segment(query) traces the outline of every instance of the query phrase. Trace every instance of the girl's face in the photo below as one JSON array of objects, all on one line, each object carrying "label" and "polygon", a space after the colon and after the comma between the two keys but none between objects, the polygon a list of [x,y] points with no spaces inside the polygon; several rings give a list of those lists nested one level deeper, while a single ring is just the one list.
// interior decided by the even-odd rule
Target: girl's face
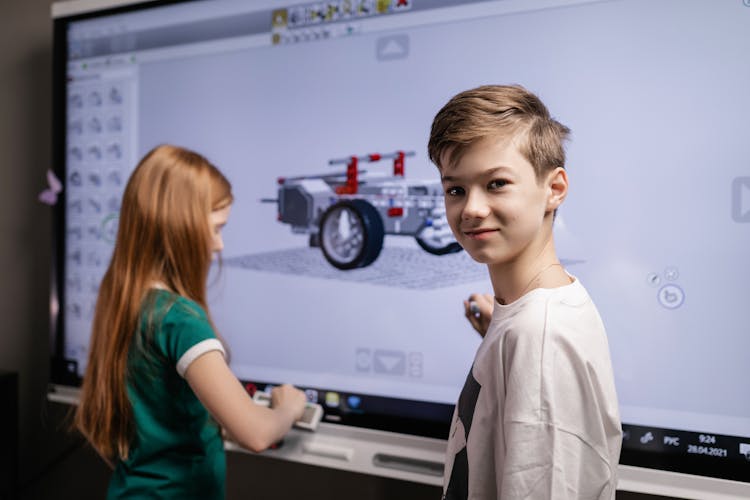
[{"label": "girl's face", "polygon": [[209,225],[211,233],[211,247],[212,255],[214,255],[222,250],[224,246],[222,236],[222,230],[228,220],[231,208],[231,204],[223,208],[211,212],[209,216]]}]

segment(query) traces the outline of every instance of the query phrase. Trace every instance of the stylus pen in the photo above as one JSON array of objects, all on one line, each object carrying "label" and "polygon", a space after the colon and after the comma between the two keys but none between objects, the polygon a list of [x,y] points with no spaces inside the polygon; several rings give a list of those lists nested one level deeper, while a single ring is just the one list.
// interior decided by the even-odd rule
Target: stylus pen
[{"label": "stylus pen", "polygon": [[481,315],[480,310],[478,304],[474,301],[469,301],[469,307],[470,311],[473,315],[475,318],[479,319]]}]

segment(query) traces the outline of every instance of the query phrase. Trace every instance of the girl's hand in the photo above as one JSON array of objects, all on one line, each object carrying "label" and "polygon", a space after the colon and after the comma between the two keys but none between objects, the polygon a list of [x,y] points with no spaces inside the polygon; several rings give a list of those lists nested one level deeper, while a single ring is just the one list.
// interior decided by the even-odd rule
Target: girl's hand
[{"label": "girl's hand", "polygon": [[271,408],[278,409],[287,412],[292,416],[295,422],[303,416],[305,405],[307,401],[304,392],[289,384],[283,384],[272,389],[271,394]]},{"label": "girl's hand", "polygon": [[210,351],[195,359],[186,370],[185,377],[198,398],[218,423],[234,441],[246,448],[255,452],[261,452],[281,440],[293,425],[303,414],[305,406],[305,394],[288,384],[272,389],[272,407],[268,408],[254,402],[246,390],[230,369],[220,351]]},{"label": "girl's hand", "polygon": [[468,300],[464,300],[465,316],[475,330],[479,333],[482,338],[487,332],[492,316],[494,305],[494,297],[490,294],[471,294]]}]

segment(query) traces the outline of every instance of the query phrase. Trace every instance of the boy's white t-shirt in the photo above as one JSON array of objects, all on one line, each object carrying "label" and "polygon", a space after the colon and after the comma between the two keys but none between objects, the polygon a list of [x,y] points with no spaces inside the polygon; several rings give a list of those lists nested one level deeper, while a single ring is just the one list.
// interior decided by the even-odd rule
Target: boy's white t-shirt
[{"label": "boy's white t-shirt", "polygon": [[575,279],[570,285],[552,289],[535,289],[508,305],[495,304],[491,325],[479,348],[456,407],[449,436],[444,483],[445,500],[462,499],[614,499],[622,431],[606,333],[598,312],[584,287]]}]

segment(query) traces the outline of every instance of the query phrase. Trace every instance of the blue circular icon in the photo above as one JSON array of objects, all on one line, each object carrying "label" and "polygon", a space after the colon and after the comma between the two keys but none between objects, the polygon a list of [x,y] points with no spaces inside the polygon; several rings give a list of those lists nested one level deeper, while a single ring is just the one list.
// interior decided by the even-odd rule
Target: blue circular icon
[{"label": "blue circular icon", "polygon": [[658,295],[657,297],[660,304],[667,309],[675,309],[680,307],[684,303],[685,297],[684,291],[678,286],[674,284],[668,284],[659,289]]}]

